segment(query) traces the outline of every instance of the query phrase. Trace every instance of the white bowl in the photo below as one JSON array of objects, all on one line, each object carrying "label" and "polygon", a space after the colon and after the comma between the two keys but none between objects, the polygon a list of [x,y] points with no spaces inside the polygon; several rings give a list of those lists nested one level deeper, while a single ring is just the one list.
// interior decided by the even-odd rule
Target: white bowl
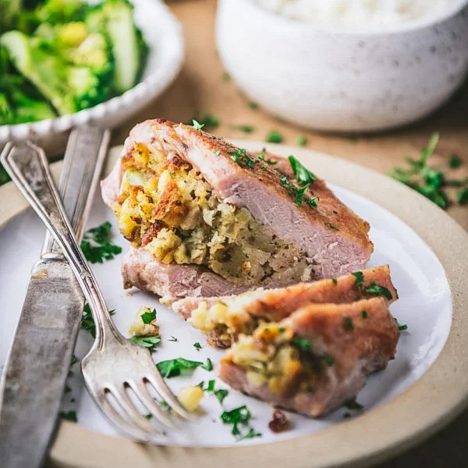
[{"label": "white bowl", "polygon": [[50,146],[52,140],[63,140],[66,135],[66,131],[75,126],[91,122],[106,128],[111,128],[120,124],[140,110],[163,92],[176,77],[181,68],[184,58],[184,40],[181,26],[165,4],[160,0],[133,0],[135,8],[135,21],[141,29],[149,47],[149,51],[146,64],[141,81],[135,86],[121,95],[110,99],[105,102],[73,114],[31,123],[0,126],[0,146],[8,140],[22,140],[30,138],[35,140],[46,146]]},{"label": "white bowl", "polygon": [[219,0],[217,16],[216,36],[219,53],[227,71],[247,95],[267,110],[284,119],[307,127],[329,131],[372,131],[399,126],[422,118],[443,104],[464,81],[468,70],[468,1],[457,1],[444,17],[414,25],[406,25],[395,31],[376,33],[363,33],[320,30],[310,24],[275,14],[259,6],[251,0]]}]

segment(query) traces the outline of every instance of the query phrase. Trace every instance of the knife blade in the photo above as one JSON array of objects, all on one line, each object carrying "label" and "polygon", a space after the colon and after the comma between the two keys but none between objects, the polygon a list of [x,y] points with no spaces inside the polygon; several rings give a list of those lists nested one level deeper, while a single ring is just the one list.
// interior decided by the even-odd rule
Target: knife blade
[{"label": "knife blade", "polygon": [[[33,266],[29,285],[13,341],[0,382],[0,458],[2,468],[35,468],[42,465],[53,434],[80,323],[84,302],[83,296],[71,270],[60,250],[47,233],[39,261]],[[66,211],[78,238],[81,238],[105,157],[109,141],[110,132],[95,127],[87,126],[72,131],[66,148],[59,189]]]}]

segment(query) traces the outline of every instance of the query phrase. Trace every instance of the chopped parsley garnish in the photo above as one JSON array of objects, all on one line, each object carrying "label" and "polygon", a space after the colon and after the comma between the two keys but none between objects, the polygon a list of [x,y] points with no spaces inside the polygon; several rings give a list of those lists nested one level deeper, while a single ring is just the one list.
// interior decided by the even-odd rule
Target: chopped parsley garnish
[{"label": "chopped parsley garnish", "polygon": [[8,174],[2,165],[0,163],[0,185],[2,185],[6,183],[11,180]]},{"label": "chopped parsley garnish", "polygon": [[356,399],[349,399],[351,400],[347,400],[344,404],[345,407],[350,410],[360,410],[364,409],[364,406],[357,402]]},{"label": "chopped parsley garnish", "polygon": [[260,152],[262,153],[258,153],[257,156],[258,159],[265,162],[270,165],[276,165],[277,163],[277,161],[273,159],[266,158],[265,156],[265,152]]},{"label": "chopped parsley garnish", "polygon": [[355,278],[355,282],[354,285],[358,288],[359,288],[363,285],[364,279],[364,274],[360,271],[355,271],[357,272],[352,272],[352,274]]},{"label": "chopped parsley garnish", "polygon": [[468,202],[468,188],[465,188],[463,189],[457,193],[457,202],[461,205],[467,204]]},{"label": "chopped parsley garnish", "polygon": [[61,418],[72,422],[78,422],[77,414],[76,411],[72,410],[65,412],[61,412],[60,415]]},{"label": "chopped parsley garnish", "polygon": [[192,125],[194,129],[198,130],[202,130],[204,126],[204,124],[199,123],[197,120],[193,119],[192,121]]},{"label": "chopped parsley garnish", "polygon": [[348,331],[350,331],[354,329],[354,326],[353,321],[351,317],[343,317],[343,328]]},{"label": "chopped parsley garnish", "polygon": [[208,371],[209,371],[213,370],[213,366],[212,362],[210,358],[207,358],[207,359],[206,363],[201,365],[200,367]]},{"label": "chopped parsley garnish", "polygon": [[461,159],[458,155],[454,154],[453,153],[450,157],[449,162],[449,167],[453,169],[455,169],[459,168],[462,164],[462,160]]},{"label": "chopped parsley garnish", "polygon": [[307,200],[307,202],[311,207],[316,208],[318,207],[317,202],[319,199],[319,197],[317,196],[312,198],[311,198]]},{"label": "chopped parsley garnish", "polygon": [[176,337],[172,336],[167,340],[173,342],[178,342],[178,339]]},{"label": "chopped parsley garnish", "polygon": [[163,361],[157,363],[157,367],[162,376],[166,378],[170,378],[182,375],[187,375],[195,369],[199,367],[210,371],[213,367],[210,359],[209,358],[205,364],[199,361],[194,361],[179,357],[180,358],[171,359]]},{"label": "chopped parsley garnish", "polygon": [[244,133],[250,134],[250,133],[254,132],[255,129],[256,128],[250,125],[235,125],[234,128]]},{"label": "chopped parsley garnish", "polygon": [[327,223],[327,226],[331,229],[337,231],[339,230],[337,226],[331,223]]},{"label": "chopped parsley garnish", "polygon": [[223,423],[226,424],[232,425],[231,433],[239,440],[261,436],[261,434],[256,432],[254,428],[250,425],[250,421],[252,416],[250,412],[245,405],[244,405],[229,411],[225,411],[222,413],[220,418]]},{"label": "chopped parsley garnish", "polygon": [[[286,175],[282,174],[280,178],[281,187],[285,188],[289,195],[294,198],[296,206],[302,206],[303,201],[305,193],[309,188],[311,182],[305,183],[301,182],[299,183],[303,184],[298,187],[292,183]],[[297,169],[299,176],[300,180],[305,180],[309,178],[309,176],[299,168],[298,164],[308,173],[315,178],[311,172],[304,168],[300,162],[295,159],[294,156],[290,156],[289,160],[295,174]],[[308,200],[309,205],[315,208],[317,207],[316,200],[319,197],[314,197],[312,201]],[[296,178],[299,182],[298,176],[296,174]]]},{"label": "chopped parsley garnish", "polygon": [[[225,389],[215,389],[215,380],[213,379],[208,382],[206,389],[204,387],[204,391],[211,393],[217,397],[217,398],[221,405],[227,396],[229,393],[229,391]],[[201,382],[201,386],[203,389],[203,382]]]},{"label": "chopped parsley garnish", "polygon": [[291,343],[302,351],[307,352],[311,351],[311,344],[309,340],[303,337],[297,335],[292,338]]},{"label": "chopped parsley garnish", "polygon": [[231,78],[229,73],[227,72],[223,72],[222,77],[223,80],[227,82],[231,81]]},{"label": "chopped parsley garnish", "polygon": [[266,138],[266,141],[270,143],[281,143],[283,140],[283,136],[277,131],[276,130],[269,132],[269,133]]},{"label": "chopped parsley garnish", "polygon": [[364,292],[370,295],[383,296],[388,300],[392,300],[393,297],[391,293],[386,287],[379,285],[375,283],[371,283],[368,287],[363,288]]},{"label": "chopped parsley garnish", "polygon": [[112,224],[107,221],[96,227],[92,228],[85,232],[80,246],[84,256],[90,263],[103,263],[104,261],[113,259],[115,255],[119,254],[123,251],[121,247],[112,243],[110,239],[111,235]]},{"label": "chopped parsley garnish", "polygon": [[140,316],[144,324],[149,324],[153,321],[156,320],[156,309],[152,309],[151,311],[147,312],[145,312]]},{"label": "chopped parsley garnish", "polygon": [[218,389],[214,391],[214,394],[217,398],[221,404],[222,404],[224,400],[227,396],[229,393],[230,392],[226,389]]},{"label": "chopped parsley garnish", "polygon": [[332,278],[331,280],[334,285],[336,286],[338,283],[338,282],[336,278]]},{"label": "chopped parsley garnish", "polygon": [[234,151],[230,152],[231,156],[231,159],[239,165],[239,166],[244,167],[251,168],[257,164],[258,162],[257,160],[249,156],[246,149],[242,148],[239,148]]},{"label": "chopped parsley garnish", "polygon": [[307,144],[307,138],[303,135],[299,135],[296,139],[296,144],[299,146],[306,146]]},{"label": "chopped parsley garnish", "polygon": [[363,310],[362,312],[361,310],[361,316],[363,319],[367,319],[368,317],[369,316],[367,311]]},{"label": "chopped parsley garnish", "polygon": [[196,130],[200,130],[204,129],[205,130],[218,128],[219,124],[219,120],[215,115],[209,114],[200,115],[197,113],[188,124],[189,125],[191,124]]},{"label": "chopped parsley garnish", "polygon": [[[95,324],[89,304],[85,304],[83,309],[83,313],[81,321],[81,328],[89,332],[94,339],[96,336],[96,328]],[[109,314],[114,316],[115,310],[110,310]]]},{"label": "chopped parsley garnish", "polygon": [[334,365],[335,361],[335,359],[332,355],[326,354],[322,356],[323,363],[324,362],[327,366],[331,366]]},{"label": "chopped parsley garnish", "polygon": [[309,170],[297,159],[291,154],[288,158],[289,162],[294,173],[296,179],[298,183],[302,185],[307,184],[311,184],[318,178]]},{"label": "chopped parsley garnish", "polygon": [[400,331],[407,331],[408,329],[408,325],[406,324],[400,323],[396,318],[394,319],[399,330]]},{"label": "chopped parsley garnish", "polygon": [[155,351],[158,346],[160,345],[161,341],[160,335],[155,335],[153,336],[134,336],[128,339],[131,343],[147,348],[151,353]]},{"label": "chopped parsley garnish", "polygon": [[258,105],[256,102],[250,101],[248,104],[249,108],[253,109],[254,110],[258,109],[259,106]]},{"label": "chopped parsley garnish", "polygon": [[195,342],[197,343],[193,343],[195,344],[193,345],[196,350],[199,351],[203,348],[202,347],[200,343],[199,342]]},{"label": "chopped parsley garnish", "polygon": [[[426,147],[421,150],[420,155],[418,159],[406,158],[408,168],[394,168],[390,175],[392,177],[420,193],[443,209],[447,208],[449,202],[449,198],[444,187],[456,185],[464,187],[468,190],[468,180],[452,181],[446,180],[443,173],[439,170],[432,168],[428,166],[428,160],[435,150],[439,141],[439,133],[434,133],[431,137]],[[460,159],[457,155],[452,155],[449,161],[449,167],[456,169],[461,163]],[[456,200],[461,204],[459,195]]]}]

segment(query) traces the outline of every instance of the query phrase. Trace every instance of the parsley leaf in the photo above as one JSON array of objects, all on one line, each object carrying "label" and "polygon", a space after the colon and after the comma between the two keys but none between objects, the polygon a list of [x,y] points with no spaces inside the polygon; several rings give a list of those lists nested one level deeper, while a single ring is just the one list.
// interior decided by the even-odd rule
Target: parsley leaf
[{"label": "parsley leaf", "polygon": [[251,413],[245,405],[244,405],[229,411],[225,411],[221,414],[220,418],[223,423],[226,424],[232,425],[231,433],[239,440],[261,436],[261,434],[256,432],[253,427],[250,426],[250,421],[252,416]]},{"label": "parsley leaf", "polygon": [[277,163],[277,161],[273,159],[267,158],[265,157],[265,153],[263,152],[259,153],[258,152],[257,157],[258,159],[265,162],[270,165],[276,165]]},{"label": "parsley leaf", "polygon": [[0,163],[0,185],[2,185],[6,183],[11,180],[8,174],[2,165]]},{"label": "parsley leaf", "polygon": [[307,144],[307,138],[303,135],[299,135],[296,139],[296,144],[299,146],[306,146]]},{"label": "parsley leaf", "polygon": [[367,319],[368,317],[369,316],[367,311],[363,310],[362,312],[361,310],[361,316],[363,319]]},{"label": "parsley leaf", "polygon": [[407,324],[403,324],[399,322],[395,317],[394,319],[399,330],[400,331],[406,331],[408,330],[408,326]]},{"label": "parsley leaf", "polygon": [[155,351],[158,346],[160,345],[161,341],[160,335],[156,335],[152,336],[134,336],[132,337],[127,340],[134,344],[147,348],[151,353]]},{"label": "parsley leaf", "polygon": [[145,312],[140,316],[144,324],[149,324],[156,319],[156,309],[153,308],[150,312]]},{"label": "parsley leaf", "polygon": [[[81,321],[81,328],[89,332],[94,339],[96,336],[96,328],[95,324],[89,304],[85,303],[83,310],[83,313]],[[109,314],[114,316],[115,310],[110,310]]]},{"label": "parsley leaf", "polygon": [[310,340],[307,339],[303,337],[297,335],[292,338],[291,343],[301,350],[307,352],[311,351],[311,345]]},{"label": "parsley leaf", "polygon": [[392,300],[393,297],[390,291],[385,287],[379,285],[375,283],[371,283],[371,285],[363,289],[364,292],[371,295],[382,296],[383,296],[389,300]]},{"label": "parsley leaf", "polygon": [[357,272],[352,272],[352,274],[355,278],[355,282],[354,285],[358,288],[359,288],[363,285],[364,279],[364,274],[360,271],[355,271]]},{"label": "parsley leaf", "polygon": [[457,193],[457,202],[461,205],[467,204],[468,202],[468,188],[465,188],[463,189]]},{"label": "parsley leaf", "polygon": [[327,366],[331,366],[334,365],[335,361],[335,357],[329,354],[326,354],[322,356],[323,363],[324,362]]},{"label": "parsley leaf", "polygon": [[254,132],[255,129],[256,128],[250,125],[235,125],[234,128],[244,133],[250,134],[250,133]]},{"label": "parsley leaf", "polygon": [[[192,120],[193,126],[199,130],[203,128],[206,130],[209,129],[216,129],[219,125],[219,120],[215,115],[208,113],[206,114],[198,116],[195,116]],[[195,121],[197,124],[197,126],[202,126],[198,129],[195,125]]]},{"label": "parsley leaf", "polygon": [[199,351],[203,348],[202,347],[200,343],[199,342],[195,342],[197,343],[193,343],[195,344],[193,345],[196,350]]},{"label": "parsley leaf", "polygon": [[112,225],[107,221],[104,223],[85,232],[80,246],[85,258],[92,263],[102,263],[106,260],[110,260],[114,258],[114,256],[121,253],[123,249],[119,246],[114,244],[110,241]]},{"label": "parsley leaf", "polygon": [[288,158],[289,162],[294,173],[296,179],[301,185],[306,184],[310,184],[318,178],[309,170],[297,159],[291,154]]},{"label": "parsley leaf", "polygon": [[200,124],[197,120],[193,119],[192,121],[192,125],[194,129],[198,130],[202,130],[204,126],[204,124]]},{"label": "parsley leaf", "polygon": [[244,167],[250,168],[254,166],[259,162],[254,158],[250,157],[245,148],[238,148],[234,151],[230,152],[231,156],[231,159],[235,162],[240,166],[246,168]]},{"label": "parsley leaf", "polygon": [[351,317],[343,317],[343,328],[348,331],[350,331],[354,329],[354,326],[353,321]]},{"label": "parsley leaf", "polygon": [[356,399],[349,399],[351,400],[347,400],[344,404],[345,407],[350,410],[360,410],[364,409],[364,406],[357,402]]},{"label": "parsley leaf", "polygon": [[171,359],[163,361],[157,363],[157,367],[162,376],[166,378],[170,378],[182,375],[186,375],[198,367],[200,367],[206,370],[212,370],[213,367],[210,359],[207,359],[207,363],[205,364],[199,361],[194,361],[179,357],[180,358]]},{"label": "parsley leaf", "polygon": [[[448,186],[454,186],[465,187],[468,192],[467,181],[450,180],[450,181],[445,180],[444,174],[440,171],[432,168],[427,165],[429,157],[433,154],[439,141],[439,133],[434,133],[431,137],[426,147],[421,150],[420,155],[418,159],[406,158],[408,168],[394,168],[390,176],[423,195],[444,210],[449,204],[449,198],[444,188]],[[454,169],[461,165],[461,159],[456,155],[452,155],[449,161],[449,166]]]},{"label": "parsley leaf", "polygon": [[[209,381],[207,387],[203,390],[210,393],[211,393],[217,397],[218,401],[222,404],[224,399],[226,398],[229,393],[230,392],[226,389],[215,389],[215,380],[213,379]],[[202,388],[203,386],[203,382],[201,384]]]},{"label": "parsley leaf", "polygon": [[274,130],[274,131],[269,132],[266,138],[266,141],[270,143],[281,143],[283,140],[283,136],[278,131]]},{"label": "parsley leaf", "polygon": [[454,154],[453,153],[450,157],[449,162],[449,167],[453,169],[455,169],[459,168],[462,164],[462,160],[461,159],[458,155]]},{"label": "parsley leaf", "polygon": [[73,422],[77,423],[78,421],[77,415],[76,411],[72,410],[65,412],[60,412],[60,417],[63,419]]}]

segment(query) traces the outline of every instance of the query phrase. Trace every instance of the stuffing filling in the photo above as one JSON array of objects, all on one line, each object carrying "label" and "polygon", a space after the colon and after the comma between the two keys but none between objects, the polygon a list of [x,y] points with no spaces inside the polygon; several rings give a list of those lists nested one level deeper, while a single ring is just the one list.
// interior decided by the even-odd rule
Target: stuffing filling
[{"label": "stuffing filling", "polygon": [[113,206],[122,233],[134,246],[145,248],[158,260],[164,263],[192,264],[206,267],[234,284],[258,285],[275,275],[287,275],[289,282],[309,281],[312,277],[312,268],[303,252],[295,246],[280,239],[267,227],[256,222],[247,210],[222,202],[216,195],[198,171],[174,152],[163,151],[157,141],[150,146],[136,143],[132,150],[123,158],[122,163],[124,173],[118,201]]},{"label": "stuffing filling", "polygon": [[240,335],[238,341],[232,344],[231,350],[227,358],[231,361],[245,370],[249,385],[257,387],[266,386],[271,393],[282,396],[286,396],[300,392],[309,392],[313,390],[323,372],[325,366],[330,364],[332,357],[315,353],[310,342],[306,339],[298,336],[289,328],[277,323],[266,323],[262,322],[251,335]]}]

